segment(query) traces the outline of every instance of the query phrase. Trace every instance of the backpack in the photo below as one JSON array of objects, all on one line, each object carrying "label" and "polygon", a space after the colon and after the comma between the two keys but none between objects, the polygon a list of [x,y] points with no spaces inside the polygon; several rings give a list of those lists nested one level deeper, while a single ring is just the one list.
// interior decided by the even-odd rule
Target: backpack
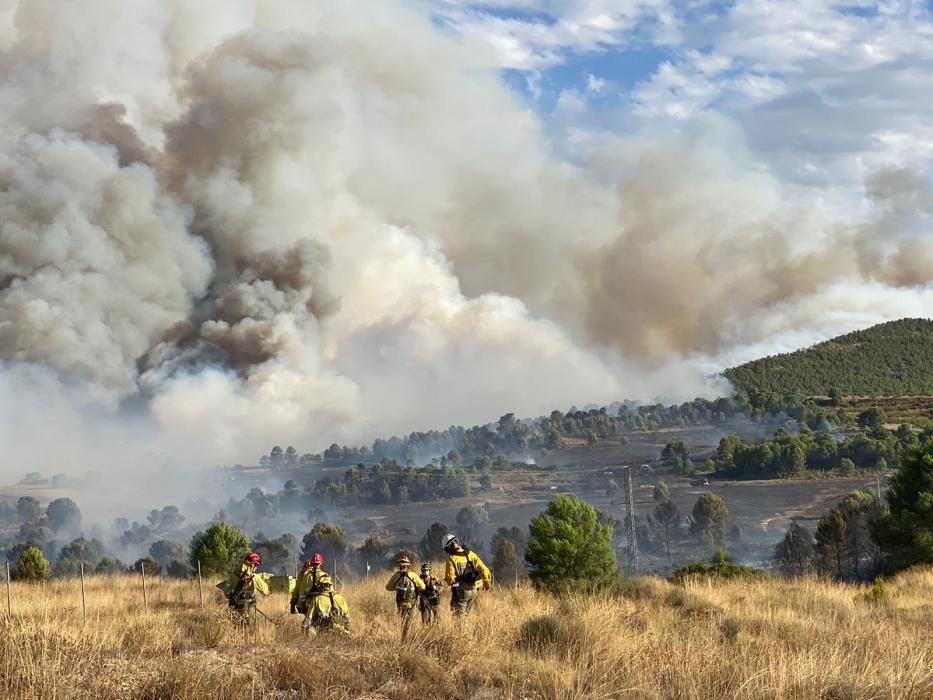
[{"label": "backpack", "polygon": [[431,604],[436,604],[439,600],[440,594],[436,584],[430,579],[424,583],[426,583],[424,591],[421,594],[422,598]]},{"label": "backpack", "polygon": [[246,605],[255,599],[255,592],[252,587],[253,573],[241,572],[236,584],[226,595],[228,601],[231,606]]},{"label": "backpack", "polygon": [[464,553],[466,561],[462,572],[456,577],[456,581],[461,584],[468,586],[474,586],[478,581],[482,579],[482,575],[476,567],[474,563],[470,558],[471,551],[465,548]]},{"label": "backpack", "polygon": [[414,582],[407,572],[401,572],[396,581],[395,589],[396,595],[396,604],[402,604],[413,603],[417,594]]},{"label": "backpack", "polygon": [[341,612],[334,600],[334,593],[330,592],[328,595],[330,600],[331,606],[329,614],[329,617],[331,625],[347,629],[349,624],[349,620],[348,616]]}]

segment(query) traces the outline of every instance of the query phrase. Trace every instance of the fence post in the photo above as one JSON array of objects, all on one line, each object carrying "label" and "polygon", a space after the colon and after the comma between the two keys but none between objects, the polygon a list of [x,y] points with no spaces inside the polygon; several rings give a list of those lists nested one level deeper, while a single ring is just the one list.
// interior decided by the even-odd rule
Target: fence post
[{"label": "fence post", "polygon": [[198,588],[200,609],[204,610],[203,609],[203,592],[202,587],[201,564],[199,560],[197,562]]},{"label": "fence post", "polygon": [[11,583],[10,566],[9,562],[6,562],[7,595],[8,601],[8,615],[12,617],[12,600]]},{"label": "fence post", "polygon": [[142,582],[144,602],[144,608],[147,613],[148,611],[148,598],[146,584],[144,562],[140,560],[140,568],[142,576]]},{"label": "fence post", "polygon": [[87,623],[87,612],[86,603],[85,584],[84,571],[83,560],[80,563],[81,589],[82,603],[83,619],[85,627]]}]

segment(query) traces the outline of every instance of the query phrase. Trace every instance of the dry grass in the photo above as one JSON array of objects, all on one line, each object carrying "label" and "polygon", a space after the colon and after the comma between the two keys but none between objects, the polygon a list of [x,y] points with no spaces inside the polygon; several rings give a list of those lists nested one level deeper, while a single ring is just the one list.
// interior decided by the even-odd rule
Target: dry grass
[{"label": "dry grass", "polygon": [[144,612],[138,578],[90,578],[87,583],[88,623],[84,626],[79,583],[68,581],[36,586],[13,582],[14,615],[0,619],[0,681],[13,697],[71,698],[302,698],[683,698],[933,698],[933,569],[911,571],[886,583],[883,605],[864,595],[866,589],[815,581],[734,583],[691,582],[683,589],[652,578],[634,582],[625,598],[572,598],[559,601],[524,588],[494,590],[484,596],[475,614],[461,630],[445,615],[439,628],[415,633],[402,645],[392,599],[376,580],[349,586],[344,590],[353,611],[354,639],[300,637],[298,616],[288,616],[285,594],[272,595],[260,605],[278,624],[262,623],[248,631],[231,623],[218,591],[205,589],[205,610],[199,610],[196,584],[166,580],[149,581],[149,612]]}]

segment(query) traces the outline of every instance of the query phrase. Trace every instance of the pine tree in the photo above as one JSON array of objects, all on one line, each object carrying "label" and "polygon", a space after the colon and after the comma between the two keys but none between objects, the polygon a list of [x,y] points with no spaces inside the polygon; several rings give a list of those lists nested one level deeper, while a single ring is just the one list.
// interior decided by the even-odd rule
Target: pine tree
[{"label": "pine tree", "polygon": [[233,566],[243,558],[249,551],[250,540],[244,533],[221,521],[213,524],[204,532],[199,532],[192,538],[190,560],[192,567],[196,569],[199,561],[202,573],[209,575],[220,575],[229,573]]},{"label": "pine tree", "polygon": [[558,590],[579,586],[600,585],[612,579],[616,573],[616,560],[612,544],[612,526],[600,523],[596,508],[574,496],[562,494],[552,498],[545,510],[531,521],[529,528],[530,535],[525,558],[530,566],[529,577],[537,587],[547,590]]},{"label": "pine tree", "polygon": [[813,567],[813,561],[815,554],[815,541],[811,533],[796,522],[792,522],[782,540],[776,547],[774,560],[776,565],[784,576],[801,576],[811,571]]},{"label": "pine tree", "polygon": [[876,540],[888,556],[889,565],[896,571],[916,564],[933,563],[933,442],[928,442],[924,447],[910,451],[903,457],[897,473],[892,477],[890,488],[886,495],[889,513],[877,519],[872,526],[872,532]]},{"label": "pine tree", "polygon": [[513,584],[517,582],[523,570],[523,568],[514,545],[511,541],[505,538],[501,538],[495,551],[493,563],[493,570],[497,581],[501,584]]},{"label": "pine tree", "polygon": [[725,526],[729,517],[729,512],[720,496],[710,493],[705,493],[696,501],[691,514],[691,522],[690,529],[692,534],[702,539],[718,545],[722,545],[725,534]]}]

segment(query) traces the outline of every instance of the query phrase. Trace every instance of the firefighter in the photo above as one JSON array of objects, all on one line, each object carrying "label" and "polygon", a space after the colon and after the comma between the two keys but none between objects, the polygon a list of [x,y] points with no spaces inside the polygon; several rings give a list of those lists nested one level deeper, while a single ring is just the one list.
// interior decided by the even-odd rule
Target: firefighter
[{"label": "firefighter", "polygon": [[420,593],[425,588],[425,584],[418,574],[414,573],[409,570],[411,563],[410,558],[405,554],[401,554],[396,562],[398,569],[389,580],[386,586],[386,590],[395,592],[397,609],[402,621],[402,640],[406,637],[411,622],[411,618]]},{"label": "firefighter", "polygon": [[296,582],[291,601],[291,613],[307,614],[313,602],[313,598],[322,592],[325,583],[332,583],[331,576],[321,569],[325,558],[319,553],[314,553],[310,559],[305,562],[305,567]]},{"label": "firefighter", "polygon": [[318,592],[311,600],[303,624],[303,630],[310,635],[314,635],[319,631],[340,633],[350,636],[350,610],[345,598],[334,590],[332,581],[328,578],[320,582]]},{"label": "firefighter", "polygon": [[456,536],[449,533],[442,540],[443,547],[448,556],[446,564],[445,581],[451,588],[451,610],[456,616],[466,618],[476,598],[478,589],[488,591],[491,585],[492,574],[476,553],[467,548],[461,546]]},{"label": "firefighter", "polygon": [[426,586],[419,594],[418,604],[423,625],[437,624],[440,604],[440,589],[443,584],[440,580],[433,576],[431,564],[426,562],[421,565],[420,576]]},{"label": "firefighter", "polygon": [[256,591],[268,596],[269,592],[268,585],[262,576],[257,574],[257,570],[261,563],[260,555],[255,552],[249,552],[239,566],[224,583],[230,608],[238,614],[246,624],[254,624],[256,617]]}]

